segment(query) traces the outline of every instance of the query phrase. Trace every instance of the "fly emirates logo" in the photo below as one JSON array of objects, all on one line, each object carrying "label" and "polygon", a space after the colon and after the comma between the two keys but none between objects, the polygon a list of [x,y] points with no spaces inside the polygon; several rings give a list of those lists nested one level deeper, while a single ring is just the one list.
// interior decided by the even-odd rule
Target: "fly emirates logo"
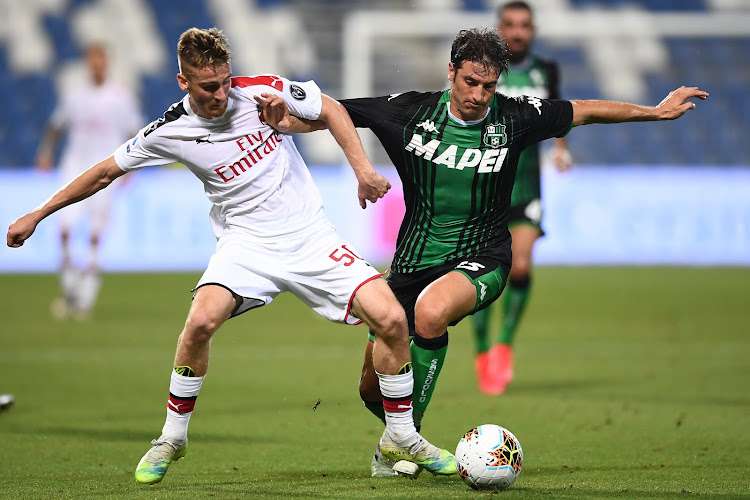
[{"label": "fly emirates logo", "polygon": [[[466,168],[476,168],[478,173],[488,173],[500,171],[508,152],[508,148],[480,150],[472,148],[464,149],[463,153],[459,155],[459,148],[455,145],[446,145],[435,139],[431,140],[425,144],[420,134],[414,134],[409,144],[405,147],[406,151],[412,152],[417,156],[421,157],[438,165],[443,165],[451,169],[462,170]],[[439,150],[439,154],[435,157]]]},{"label": "fly emirates logo", "polygon": [[242,153],[240,159],[229,165],[223,165],[215,169],[215,173],[226,183],[237,177],[251,168],[265,157],[272,153],[281,142],[281,137],[275,132],[264,141],[260,131],[255,134],[249,134],[237,140],[236,143]]}]

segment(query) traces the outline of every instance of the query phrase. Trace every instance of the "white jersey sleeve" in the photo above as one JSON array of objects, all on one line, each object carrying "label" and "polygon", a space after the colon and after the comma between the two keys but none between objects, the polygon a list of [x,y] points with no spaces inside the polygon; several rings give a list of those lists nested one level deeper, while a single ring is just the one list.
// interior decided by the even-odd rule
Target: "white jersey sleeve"
[{"label": "white jersey sleeve", "polygon": [[151,123],[139,131],[135,137],[118,147],[114,154],[115,163],[124,171],[128,172],[140,169],[147,166],[168,164],[178,161],[177,156],[170,148],[179,147],[180,141],[165,140],[158,131],[159,127],[170,120],[170,115],[179,113],[182,108],[182,102],[174,104],[166,113],[164,117]]},{"label": "white jersey sleeve", "polygon": [[291,81],[285,78],[274,75],[259,75],[251,77],[236,77],[232,79],[232,86],[237,92],[239,97],[255,102],[254,96],[263,93],[270,93],[278,95],[284,99],[291,113],[296,116],[304,119],[317,120],[322,108],[322,95],[321,91],[315,82],[311,80],[306,82]]}]

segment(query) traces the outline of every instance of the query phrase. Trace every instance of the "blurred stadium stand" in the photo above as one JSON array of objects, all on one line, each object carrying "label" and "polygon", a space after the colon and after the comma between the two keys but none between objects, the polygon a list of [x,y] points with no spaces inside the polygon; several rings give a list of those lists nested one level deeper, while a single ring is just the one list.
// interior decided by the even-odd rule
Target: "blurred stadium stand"
[{"label": "blurred stadium stand", "polygon": [[[440,10],[483,16],[486,25],[494,25],[494,6],[501,2],[486,0],[326,0],[184,0],[180,2],[153,0],[0,0],[5,19],[0,25],[0,91],[6,100],[0,111],[0,168],[25,168],[33,163],[36,148],[61,89],[81,78],[80,55],[87,42],[102,41],[110,46],[115,64],[114,76],[139,92],[145,116],[151,121],[182,96],[174,80],[177,69],[174,46],[181,31],[191,26],[207,27],[216,25],[225,30],[233,44],[236,74],[275,72],[296,79],[314,78],[325,92],[337,98],[353,97],[364,93],[348,94],[344,81],[345,21],[354,13],[365,11],[405,12],[412,15]],[[611,78],[611,85],[603,85],[601,61],[586,44],[547,38],[541,29],[535,51],[558,61],[562,69],[562,91],[565,98],[618,98],[631,87],[641,103],[655,104],[680,84],[697,85],[711,92],[711,100],[696,113],[701,119],[680,120],[657,127],[646,124],[628,124],[613,128],[593,126],[571,134],[571,147],[579,164],[688,164],[750,166],[750,143],[745,136],[750,127],[750,99],[746,96],[750,81],[750,35],[724,34],[718,29],[714,37],[670,36],[646,36],[633,57],[645,60],[640,72],[629,79]],[[447,49],[454,32],[437,39],[381,39],[368,55],[378,69],[370,88],[375,96],[408,89],[438,89],[446,84]],[[750,16],[750,1],[740,0],[536,0],[536,9],[569,13],[695,13],[736,12]],[[314,141],[302,141],[310,162],[332,163],[338,158],[318,135]],[[608,65],[618,65],[617,55],[609,58]]]}]

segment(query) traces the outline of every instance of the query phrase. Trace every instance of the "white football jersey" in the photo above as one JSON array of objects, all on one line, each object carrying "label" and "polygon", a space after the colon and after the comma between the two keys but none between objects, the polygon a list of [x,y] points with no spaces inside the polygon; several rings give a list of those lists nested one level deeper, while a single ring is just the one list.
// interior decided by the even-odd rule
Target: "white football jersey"
[{"label": "white football jersey", "polygon": [[213,205],[209,216],[217,239],[228,230],[238,231],[265,245],[277,241],[291,241],[307,237],[314,232],[331,226],[324,214],[321,197],[304,162],[289,135],[279,134],[266,123],[253,96],[271,92],[283,97],[292,113],[297,116],[314,120],[318,118],[322,107],[321,91],[313,81],[295,82],[273,75],[232,78],[227,108],[222,116],[210,120],[196,115],[189,103],[189,95],[171,106],[164,116],[141,130],[136,137],[119,147],[114,156],[117,165],[125,171],[133,171],[146,166],[178,162],[187,166],[203,183],[205,193]]},{"label": "white football jersey", "polygon": [[111,155],[112,151],[139,130],[143,121],[134,95],[116,83],[107,82],[98,86],[90,82],[64,95],[51,117],[51,125],[68,131],[68,141],[61,158],[61,168],[65,180],[69,180],[90,167]]}]

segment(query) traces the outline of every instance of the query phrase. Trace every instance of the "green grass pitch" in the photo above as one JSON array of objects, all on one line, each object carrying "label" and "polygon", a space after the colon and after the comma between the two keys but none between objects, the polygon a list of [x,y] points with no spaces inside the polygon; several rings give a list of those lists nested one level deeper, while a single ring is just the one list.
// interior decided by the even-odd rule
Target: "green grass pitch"
[{"label": "green grass pitch", "polygon": [[[58,288],[54,275],[0,275],[0,391],[16,395],[16,406],[0,415],[0,498],[123,498],[131,499],[248,498],[487,498],[494,494],[470,491],[457,477],[441,478],[424,474],[416,481],[369,478],[370,458],[382,427],[360,404],[357,388],[366,328],[336,325],[319,318],[289,294],[227,323],[214,338],[210,369],[190,425],[190,450],[185,460],[173,465],[162,483],[151,487],[135,484],[132,470],[162,426],[174,347],[191,300],[189,291],[199,276],[192,274],[166,275],[106,275],[95,317],[87,323],[52,321],[47,309]],[[534,293],[516,343],[516,379],[502,397],[485,397],[477,391],[473,373],[473,343],[468,320],[453,329],[447,363],[423,427],[424,435],[436,444],[453,450],[463,432],[480,423],[498,423],[514,431],[525,451],[524,470],[515,485],[498,495],[514,498],[636,498],[641,499],[750,498],[750,269],[618,268],[540,268],[535,275]]]}]

